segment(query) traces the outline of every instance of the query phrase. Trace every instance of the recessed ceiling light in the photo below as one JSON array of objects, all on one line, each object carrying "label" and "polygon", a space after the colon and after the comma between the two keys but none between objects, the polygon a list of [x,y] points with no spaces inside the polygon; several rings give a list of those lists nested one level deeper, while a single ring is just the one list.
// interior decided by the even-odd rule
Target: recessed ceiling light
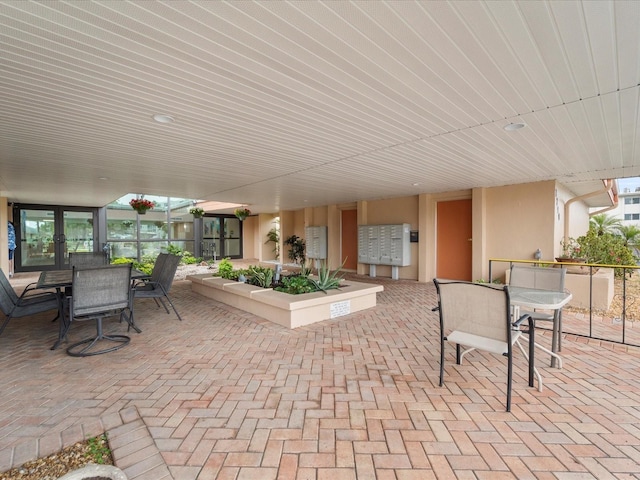
[{"label": "recessed ceiling light", "polygon": [[504,130],[509,131],[515,131],[523,128],[526,127],[526,124],[521,122],[517,123],[513,123],[507,124],[504,128]]},{"label": "recessed ceiling light", "polygon": [[162,114],[156,114],[152,116],[153,120],[159,123],[171,123],[175,120],[170,115]]},{"label": "recessed ceiling light", "polygon": [[412,186],[419,186],[420,184],[416,182],[417,183],[413,183]]}]

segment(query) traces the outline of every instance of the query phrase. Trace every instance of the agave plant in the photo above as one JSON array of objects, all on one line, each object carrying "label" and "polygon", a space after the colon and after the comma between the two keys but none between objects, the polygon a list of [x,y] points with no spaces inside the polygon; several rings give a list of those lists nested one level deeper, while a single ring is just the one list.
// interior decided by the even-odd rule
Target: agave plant
[{"label": "agave plant", "polygon": [[254,285],[264,288],[268,288],[272,286],[274,271],[271,269],[266,267],[254,266],[253,265],[248,267],[248,274],[249,282]]},{"label": "agave plant", "polygon": [[325,260],[323,260],[318,267],[317,275],[317,279],[310,278],[310,280],[318,291],[322,291],[326,293],[327,290],[336,289],[340,288],[340,283],[343,276],[339,276],[340,272],[344,265],[344,261],[335,271],[331,272]]}]

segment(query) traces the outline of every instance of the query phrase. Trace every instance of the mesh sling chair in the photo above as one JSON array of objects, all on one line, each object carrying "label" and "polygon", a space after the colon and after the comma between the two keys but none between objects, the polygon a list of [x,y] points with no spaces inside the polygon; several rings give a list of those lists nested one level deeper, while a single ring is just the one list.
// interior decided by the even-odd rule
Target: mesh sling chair
[{"label": "mesh sling chair", "polygon": [[0,329],[0,335],[11,319],[25,317],[44,312],[54,310],[59,314],[61,304],[59,296],[53,292],[35,292],[34,284],[29,284],[24,290],[20,296],[18,296],[2,270],[0,270],[0,306],[5,318]]},{"label": "mesh sling chair", "polygon": [[118,350],[129,343],[130,337],[123,335],[104,335],[102,322],[104,318],[118,316],[121,320],[125,319],[130,325],[133,320],[131,285],[131,272],[132,264],[78,268],[74,267],[72,277],[72,294],[69,304],[70,325],[77,321],[96,321],[96,335],[73,344],[67,348],[67,353],[72,356],[89,356],[101,354]]},{"label": "mesh sling chair", "polygon": [[[563,292],[565,289],[566,268],[527,267],[519,265],[513,265],[510,270],[509,285],[516,287],[521,287],[542,290]],[[553,322],[555,328],[557,320],[557,330],[558,328],[557,340],[558,352],[561,348],[562,314],[561,310],[557,310],[552,313],[548,313],[539,311],[527,311],[521,310],[522,314],[528,314],[534,319],[534,326],[537,321],[544,321]],[[562,368],[562,358],[557,354],[537,343],[536,347],[549,354],[552,358],[557,360],[559,368]]]},{"label": "mesh sling chair", "polygon": [[[507,357],[507,390],[506,411],[510,412],[513,369],[513,344],[517,345],[529,362],[529,386],[533,386],[535,370],[534,363],[534,334],[529,335],[529,355],[518,341],[522,333],[518,328],[524,321],[528,321],[529,327],[533,332],[533,321],[529,315],[522,315],[515,323],[512,319],[508,287],[498,288],[497,286],[458,281],[434,279],[439,305],[432,310],[439,312],[440,324],[440,387],[444,382],[445,340],[456,344],[456,363],[461,364],[464,355],[471,350],[478,349]],[[463,352],[461,346],[469,347]]]},{"label": "mesh sling chair", "polygon": [[108,265],[108,260],[106,252],[69,252],[69,262],[70,268],[77,267],[79,268],[91,266],[95,266]]},{"label": "mesh sling chair", "polygon": [[[93,266],[102,266],[108,264],[106,252],[69,252],[69,266],[72,270],[74,267],[81,268]],[[71,287],[65,288],[65,294],[67,297],[72,295],[72,291]]]},{"label": "mesh sling chair", "polygon": [[153,298],[159,306],[160,302],[169,315],[170,311],[164,301],[165,299],[172,308],[180,321],[182,321],[181,317],[170,298],[169,294],[177,268],[182,258],[176,255],[161,253],[156,259],[150,279],[137,282],[134,287],[134,298]]}]

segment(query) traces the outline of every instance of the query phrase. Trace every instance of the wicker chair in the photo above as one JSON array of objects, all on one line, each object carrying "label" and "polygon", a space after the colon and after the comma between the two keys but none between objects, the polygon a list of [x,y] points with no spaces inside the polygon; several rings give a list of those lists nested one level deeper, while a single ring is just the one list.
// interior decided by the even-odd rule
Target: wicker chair
[{"label": "wicker chair", "polygon": [[153,298],[160,307],[161,303],[168,315],[170,312],[164,301],[165,298],[176,314],[180,322],[182,319],[169,296],[169,292],[171,288],[181,257],[176,255],[161,253],[156,259],[150,279],[137,282],[134,287],[134,298]]},{"label": "wicker chair", "polygon": [[[439,312],[441,340],[440,361],[440,387],[444,383],[445,340],[456,344],[456,362],[460,365],[464,355],[472,350],[477,349],[507,357],[507,391],[506,410],[511,411],[511,399],[513,359],[513,347],[515,343],[529,361],[529,385],[533,387],[535,370],[534,363],[534,346],[533,321],[529,315],[524,315],[515,322],[512,321],[508,287],[499,288],[495,286],[475,283],[434,279],[438,298],[438,306],[432,310]],[[518,328],[526,319],[529,323],[529,327],[532,332],[529,337],[529,355],[518,341],[522,333]],[[461,346],[469,347],[466,351],[461,351]]]},{"label": "wicker chair", "polygon": [[123,335],[106,335],[103,331],[103,318],[118,316],[121,321],[125,320],[131,325],[133,321],[131,278],[131,264],[80,268],[74,267],[72,277],[72,288],[73,294],[69,300],[70,325],[78,321],[96,321],[96,335],[73,344],[67,348],[67,354],[80,357],[97,355],[117,350],[130,343],[130,337]]}]

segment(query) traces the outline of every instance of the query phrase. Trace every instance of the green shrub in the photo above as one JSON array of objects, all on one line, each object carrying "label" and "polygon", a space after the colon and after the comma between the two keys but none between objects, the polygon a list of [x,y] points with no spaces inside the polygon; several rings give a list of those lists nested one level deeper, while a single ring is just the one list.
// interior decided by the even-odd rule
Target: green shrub
[{"label": "green shrub", "polygon": [[240,281],[239,280],[240,275],[244,275],[246,279],[248,276],[249,270],[247,269],[237,269],[230,272],[225,276],[223,278],[236,281]]},{"label": "green shrub", "polygon": [[111,264],[117,265],[120,264],[132,263],[133,268],[142,272],[148,275],[151,275],[155,261],[155,259],[149,261],[146,257],[143,262],[139,262],[129,258],[119,257],[111,261]]},{"label": "green shrub", "polygon": [[[610,233],[606,233],[598,234],[598,230],[592,226],[587,233],[587,234],[578,238],[577,242],[580,246],[581,255],[590,263],[609,265],[628,265],[635,266],[637,261],[631,249],[625,245],[625,239],[621,236]],[[624,269],[616,269],[616,275],[622,275]]]},{"label": "green shrub", "polygon": [[303,264],[305,262],[306,254],[306,244],[304,239],[295,235],[292,235],[285,240],[284,244],[290,247],[288,254],[290,260],[291,260],[295,263]]},{"label": "green shrub", "polygon": [[183,256],[183,250],[180,248],[172,244],[169,244],[166,249],[167,251],[167,253],[179,256]]},{"label": "green shrub", "polygon": [[247,283],[261,287],[268,288],[272,286],[274,272],[271,268],[258,266],[249,266],[246,275],[247,279]]},{"label": "green shrub", "polygon": [[219,263],[217,272],[214,276],[219,276],[223,278],[229,279],[233,271],[233,265],[229,258],[223,258]]},{"label": "green shrub", "polygon": [[316,287],[308,277],[307,277],[297,275],[293,276],[288,276],[282,277],[281,282],[282,285],[273,289],[275,290],[286,293],[295,295],[298,294],[310,293],[316,291]]}]

